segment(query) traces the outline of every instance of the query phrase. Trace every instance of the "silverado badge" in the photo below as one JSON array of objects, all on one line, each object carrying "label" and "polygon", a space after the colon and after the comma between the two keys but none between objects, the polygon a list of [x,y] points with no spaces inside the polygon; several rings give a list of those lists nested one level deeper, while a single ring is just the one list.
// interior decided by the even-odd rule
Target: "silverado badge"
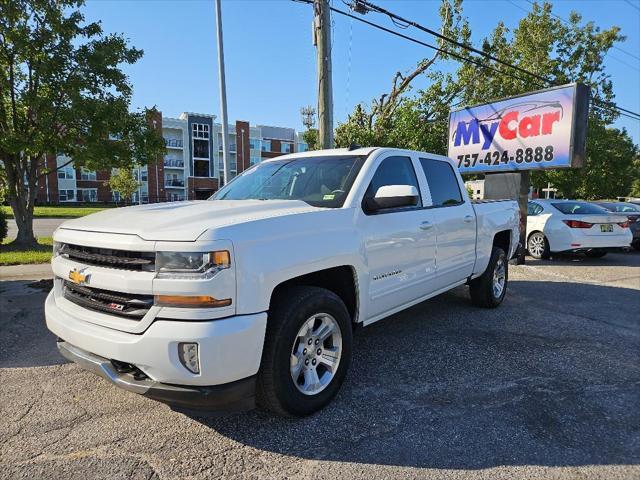
[{"label": "silverado badge", "polygon": [[74,269],[69,272],[69,278],[73,283],[78,284],[82,284],[87,282],[88,280],[88,275],[86,275],[74,268]]}]

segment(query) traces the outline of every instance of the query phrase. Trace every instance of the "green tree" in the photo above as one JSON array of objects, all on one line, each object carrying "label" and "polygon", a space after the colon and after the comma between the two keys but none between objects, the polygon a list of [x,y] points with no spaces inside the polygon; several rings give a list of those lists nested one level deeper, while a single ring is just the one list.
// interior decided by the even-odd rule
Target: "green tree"
[{"label": "green tree", "polygon": [[568,170],[551,170],[546,172],[540,177],[545,179],[558,189],[559,196],[566,198],[579,198],[588,200],[607,199],[625,196],[631,191],[633,180],[638,178],[639,174],[637,166],[639,151],[626,131],[608,127],[592,118],[589,128],[587,139],[587,155],[585,168]]},{"label": "green tree", "polygon": [[136,179],[130,169],[126,168],[120,168],[116,173],[112,175],[107,183],[111,190],[119,193],[122,198],[126,201],[130,201],[133,195],[138,189],[140,187],[140,183]]},{"label": "green tree", "polygon": [[[608,127],[617,117],[616,112],[601,106],[614,100],[612,81],[604,66],[604,58],[615,43],[625,40],[617,26],[602,30],[592,22],[583,23],[580,14],[572,13],[566,24],[553,15],[551,3],[536,3],[512,31],[499,21],[489,36],[481,41],[481,49],[495,58],[518,66],[558,85],[579,81],[590,86],[594,103],[590,112],[586,168],[536,172],[532,173],[533,186],[546,187],[549,181],[564,195],[597,198],[626,194],[631,187],[637,148],[626,133]],[[372,101],[371,108],[358,104],[347,120],[336,128],[336,143],[343,147],[353,142],[368,146],[389,146],[430,151],[446,155],[449,111],[453,108],[486,102],[539,89],[550,85],[543,80],[509,68],[494,61],[476,57],[480,65],[459,62],[455,71],[445,68],[443,61],[452,59],[450,55],[440,53],[419,62],[416,70],[407,76],[397,74],[392,83],[390,93]],[[440,11],[442,30],[458,41],[469,43],[471,32],[462,12],[462,3],[443,0]],[[427,88],[412,92],[404,80],[417,78],[425,74],[431,83]],[[447,50],[469,58],[470,53],[448,44],[440,44]]]},{"label": "green tree", "polygon": [[19,230],[16,243],[34,245],[33,212],[39,179],[43,178],[42,160],[46,154],[64,154],[74,159],[74,165],[96,170],[114,167],[130,167],[133,160],[143,165],[163,151],[164,145],[159,132],[149,126],[148,111],[130,113],[131,86],[120,68],[121,64],[133,64],[141,58],[143,52],[130,46],[122,35],[104,34],[99,23],[86,23],[81,12],[83,0],[1,0],[0,5],[0,159],[3,163],[7,179],[7,195]]}]

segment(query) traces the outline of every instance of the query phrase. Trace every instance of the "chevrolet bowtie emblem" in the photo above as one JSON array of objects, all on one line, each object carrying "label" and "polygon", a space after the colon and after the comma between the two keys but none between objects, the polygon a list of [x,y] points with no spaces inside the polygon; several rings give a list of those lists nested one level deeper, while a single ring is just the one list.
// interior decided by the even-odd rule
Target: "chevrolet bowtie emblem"
[{"label": "chevrolet bowtie emblem", "polygon": [[88,275],[86,275],[77,270],[78,269],[74,269],[69,272],[69,279],[73,282],[77,284],[81,284],[86,282],[87,280]]}]

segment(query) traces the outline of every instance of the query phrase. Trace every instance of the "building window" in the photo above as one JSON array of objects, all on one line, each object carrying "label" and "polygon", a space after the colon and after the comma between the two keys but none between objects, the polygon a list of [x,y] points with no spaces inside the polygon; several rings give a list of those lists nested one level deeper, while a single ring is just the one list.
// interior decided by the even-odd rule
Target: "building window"
[{"label": "building window", "polygon": [[58,178],[61,179],[74,179],[75,177],[75,171],[72,165],[66,165],[58,170]]},{"label": "building window", "polygon": [[307,144],[303,142],[299,142],[297,146],[297,151],[300,152],[304,152],[308,151],[308,144]]},{"label": "building window", "polygon": [[65,189],[59,191],[59,200],[62,202],[66,202],[75,201],[75,191],[71,189]]},{"label": "building window", "polygon": [[281,142],[281,153],[291,153],[293,145],[291,143]]},{"label": "building window", "polygon": [[92,188],[90,189],[79,189],[77,190],[78,194],[78,201],[87,202],[96,202],[98,201],[97,194],[97,190],[96,188]]},{"label": "building window", "polygon": [[251,151],[252,150],[260,150],[261,148],[261,140],[256,138],[250,138],[249,143]]},{"label": "building window", "polygon": [[193,138],[208,139],[209,139],[209,125],[207,124],[201,124],[193,123],[192,126]]},{"label": "building window", "polygon": [[146,169],[141,171],[141,181],[143,182],[147,182],[148,180],[148,173]]},{"label": "building window", "polygon": [[210,176],[209,171],[209,161],[195,160],[194,161],[194,176],[199,177],[208,177]]},{"label": "building window", "polygon": [[271,152],[271,140],[262,140],[261,145],[261,150],[267,152]]},{"label": "building window", "polygon": [[121,196],[119,192],[115,191],[113,191],[112,194],[113,201],[116,202],[116,203],[121,201]]},{"label": "building window", "polygon": [[261,162],[261,157],[257,156],[251,156],[250,159],[250,165],[254,165]]},{"label": "building window", "polygon": [[193,139],[193,154],[194,158],[201,158],[208,159],[210,158],[209,151],[209,141],[207,140]]},{"label": "building window", "polygon": [[82,167],[81,170],[81,180],[90,180],[95,181],[96,179],[96,172],[94,171],[89,170]]}]

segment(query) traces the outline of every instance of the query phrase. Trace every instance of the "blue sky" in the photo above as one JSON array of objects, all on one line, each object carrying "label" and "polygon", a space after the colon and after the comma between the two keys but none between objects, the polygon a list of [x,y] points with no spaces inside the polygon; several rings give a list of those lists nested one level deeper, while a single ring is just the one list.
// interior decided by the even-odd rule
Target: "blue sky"
[{"label": "blue sky", "polygon": [[[311,43],[311,6],[285,0],[222,0],[229,120],[247,120],[251,123],[302,128],[299,110],[302,105],[316,105],[315,50]],[[135,65],[125,67],[134,87],[133,107],[156,106],[167,116],[177,116],[183,111],[219,114],[219,103],[214,5],[212,1],[198,0],[133,1],[123,0],[89,0],[85,9],[86,20],[102,20],[104,31],[122,33],[137,47],[145,51],[144,58]],[[388,90],[394,73],[410,71],[419,60],[431,54],[427,49],[341,16],[333,16],[333,54],[334,114],[336,122],[344,120],[356,103],[369,101]],[[628,38],[606,58],[606,66],[613,78],[617,104],[640,113],[640,0],[565,0],[553,2],[555,14],[567,18],[571,10],[579,11],[585,20],[593,20],[603,29],[617,24]],[[465,0],[464,9],[472,27],[474,44],[490,32],[500,18],[511,28],[532,6],[525,0]],[[375,0],[377,4],[437,30],[439,0],[390,1]],[[617,124],[627,128],[636,143],[640,143],[640,121],[622,118]],[[382,16],[369,14],[367,19],[392,27],[391,23]],[[430,41],[430,37],[408,29],[407,34]],[[333,0],[335,7],[345,7],[341,0]],[[427,80],[420,80],[415,87],[425,86]]]}]

